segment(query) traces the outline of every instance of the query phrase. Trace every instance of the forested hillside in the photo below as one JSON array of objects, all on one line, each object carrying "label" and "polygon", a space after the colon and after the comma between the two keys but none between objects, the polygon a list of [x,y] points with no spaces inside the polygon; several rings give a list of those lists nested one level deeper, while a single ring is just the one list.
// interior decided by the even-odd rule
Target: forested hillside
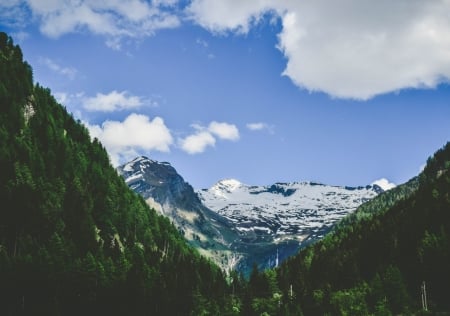
[{"label": "forested hillside", "polygon": [[286,305],[285,314],[321,315],[329,313],[333,315],[386,315],[411,314],[422,310],[422,285],[425,281],[425,286],[428,310],[434,312],[444,312],[445,316],[450,310],[450,246],[449,242],[450,230],[450,142],[430,159],[422,174],[405,184],[387,192],[360,207],[357,212],[343,221],[334,231],[319,242],[304,250],[297,256],[289,260],[277,271],[278,285]]},{"label": "forested hillside", "polygon": [[110,164],[106,151],[96,139],[91,140],[87,130],[56,102],[49,90],[33,83],[31,67],[23,60],[21,49],[4,33],[0,33],[0,307],[0,315],[200,315],[205,312],[213,314],[227,314],[227,285],[222,271],[192,250],[166,218],[159,216],[139,197],[129,189]]}]

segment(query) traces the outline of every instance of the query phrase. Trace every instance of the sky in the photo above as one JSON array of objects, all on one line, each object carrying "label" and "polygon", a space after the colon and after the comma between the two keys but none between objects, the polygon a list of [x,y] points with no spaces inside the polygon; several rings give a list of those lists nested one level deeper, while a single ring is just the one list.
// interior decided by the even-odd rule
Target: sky
[{"label": "sky", "polygon": [[251,185],[267,185],[277,182],[312,181],[335,185],[360,186],[382,178],[399,185],[418,174],[430,156],[450,139],[450,5],[449,1],[387,0],[342,0],[336,1],[262,0],[0,0],[0,31],[6,31],[22,49],[25,58],[33,68],[34,80],[52,91],[56,99],[88,127],[91,137],[97,137],[107,149],[112,163],[117,166],[141,155],[160,161],[169,161],[193,188],[208,188],[221,179],[234,178]]}]

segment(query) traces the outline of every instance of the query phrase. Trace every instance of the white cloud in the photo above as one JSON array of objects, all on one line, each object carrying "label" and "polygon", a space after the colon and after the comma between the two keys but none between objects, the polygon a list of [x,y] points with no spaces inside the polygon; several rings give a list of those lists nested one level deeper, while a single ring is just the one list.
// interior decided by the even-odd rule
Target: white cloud
[{"label": "white cloud", "polygon": [[261,131],[265,130],[272,134],[274,133],[274,126],[266,123],[260,122],[256,122],[258,123],[250,123],[246,124],[246,126],[249,130],[254,131]]},{"label": "white cloud", "polygon": [[123,121],[106,121],[101,125],[95,125],[85,124],[88,128],[92,137],[98,138],[106,148],[114,165],[117,165],[132,158],[140,152],[157,151],[166,152],[170,152],[170,147],[173,143],[173,138],[169,129],[165,124],[162,118],[156,116],[152,121],[148,116],[132,113]]},{"label": "white cloud", "polygon": [[382,189],[386,191],[391,189],[397,186],[396,185],[396,184],[390,182],[386,179],[384,178],[380,178],[382,179],[377,180],[372,183],[372,185],[377,185],[382,188]]},{"label": "white cloud", "polygon": [[45,65],[46,66],[51,70],[72,80],[74,79],[77,73],[76,69],[72,67],[66,67],[62,66],[49,58],[40,58],[39,61],[40,63]]},{"label": "white cloud", "polygon": [[[88,0],[68,1],[46,0],[4,0],[0,5],[0,17],[7,25],[20,20],[17,25],[31,21],[38,21],[41,32],[51,37],[58,37],[68,33],[87,31],[104,36],[106,44],[113,49],[120,49],[124,38],[140,38],[151,35],[159,29],[178,27],[185,16],[214,33],[246,33],[266,15],[281,20],[281,30],[278,36],[278,48],[286,58],[286,66],[282,74],[289,77],[294,84],[309,91],[322,91],[333,97],[365,100],[381,94],[408,88],[435,88],[438,84],[450,81],[450,42],[447,37],[450,32],[450,2],[446,0],[424,1],[399,0],[395,1],[384,0],[374,1],[369,0],[311,1],[276,0],[193,0],[186,2],[174,0],[157,0],[150,2],[142,0]],[[210,53],[207,58],[213,58],[214,54]]]},{"label": "white cloud", "polygon": [[207,127],[197,124],[193,124],[192,126],[196,131],[195,133],[190,135],[183,139],[180,139],[179,141],[181,149],[190,154],[196,154],[204,152],[208,147],[214,147],[216,143],[216,137],[223,140],[236,141],[240,138],[238,128],[234,124],[230,124],[225,122],[220,122],[212,121]]},{"label": "white cloud", "polygon": [[266,124],[264,123],[249,123],[245,126],[247,126],[247,128],[253,131],[257,131],[262,130],[266,127]]},{"label": "white cloud", "polygon": [[274,1],[266,0],[228,0],[224,1],[206,0],[193,0],[187,10],[190,17],[202,26],[213,32],[222,33],[228,31],[232,31],[240,33],[247,33],[252,25],[258,22],[264,13],[272,9],[272,5]]},{"label": "white cloud", "polygon": [[146,102],[140,97],[131,95],[126,91],[119,92],[114,90],[107,94],[97,93],[95,97],[91,97],[87,98],[83,101],[83,106],[85,110],[92,111],[97,111],[110,112],[137,108],[143,106]]},{"label": "white cloud", "polygon": [[287,76],[298,86],[311,91],[322,91],[334,97],[365,100],[380,94],[396,91],[406,88],[431,88],[450,79],[450,42],[447,37],[450,32],[450,20],[447,15],[450,10],[450,2],[445,0],[436,1],[384,0],[377,1],[365,0],[330,1],[254,0],[224,0],[219,3],[214,0],[193,0],[188,9],[191,18],[203,27],[217,33],[230,32],[246,33],[261,18],[262,14],[269,12],[281,18],[282,29],[278,37],[278,47],[286,57],[287,64],[283,74]]},{"label": "white cloud", "polygon": [[208,146],[214,146],[217,140],[207,131],[198,131],[198,132],[185,138],[180,141],[181,148],[186,152],[190,154],[195,154],[204,152]]},{"label": "white cloud", "polygon": [[237,127],[233,124],[231,124],[223,122],[218,122],[214,121],[209,124],[208,131],[214,135],[222,139],[235,141],[239,139],[239,131]]},{"label": "white cloud", "polygon": [[106,1],[92,0],[66,1],[46,0],[25,0],[14,2],[10,7],[21,12],[25,12],[27,7],[40,25],[41,32],[50,37],[56,38],[68,33],[78,32],[86,30],[95,34],[108,36],[107,42],[110,47],[115,42],[114,48],[121,47],[118,44],[123,37],[131,37],[135,38],[152,35],[156,30],[180,26],[180,18],[173,13],[177,2],[173,0],[164,0],[156,1],[153,5],[146,1],[138,0],[110,0]]}]

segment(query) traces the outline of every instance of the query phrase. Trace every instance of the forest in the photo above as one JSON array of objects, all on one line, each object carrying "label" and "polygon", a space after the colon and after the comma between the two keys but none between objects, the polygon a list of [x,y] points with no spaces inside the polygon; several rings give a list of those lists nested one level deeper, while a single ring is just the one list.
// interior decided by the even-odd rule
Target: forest
[{"label": "forest", "polygon": [[0,315],[83,315],[92,314],[125,315],[199,315],[204,311],[211,314],[226,313],[227,285],[224,273],[189,247],[167,218],[158,215],[137,195],[129,189],[110,164],[106,151],[97,139],[91,139],[86,128],[55,101],[49,90],[33,83],[32,69],[23,59],[21,49],[4,33],[0,33],[0,198],[2,205],[0,212]]},{"label": "forest", "polygon": [[[227,273],[192,249],[168,219],[159,215],[140,197],[129,189],[110,163],[106,150],[97,139],[91,139],[87,129],[56,101],[49,89],[33,82],[32,68],[23,58],[22,51],[6,33],[0,33],[0,202],[0,315],[332,315],[448,315],[450,310],[450,245],[450,143],[430,157],[423,172],[408,182],[380,195],[343,220],[322,240],[303,249],[276,269],[260,271],[255,266],[248,280],[234,271]],[[427,312],[423,304],[423,289],[426,285]]]}]

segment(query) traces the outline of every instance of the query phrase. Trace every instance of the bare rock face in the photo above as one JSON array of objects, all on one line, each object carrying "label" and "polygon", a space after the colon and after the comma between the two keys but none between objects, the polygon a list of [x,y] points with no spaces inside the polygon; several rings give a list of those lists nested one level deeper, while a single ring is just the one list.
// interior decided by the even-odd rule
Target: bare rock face
[{"label": "bare rock face", "polygon": [[192,186],[185,181],[169,163],[152,160],[146,157],[139,157],[117,168],[117,170],[131,189],[142,196],[151,207],[168,217],[186,239],[205,256],[209,257],[225,269],[234,269],[238,259],[243,255],[232,253],[229,245],[239,240],[239,235],[233,224],[224,217],[210,210],[202,204]]},{"label": "bare rock face", "polygon": [[261,268],[273,267],[308,244],[322,238],[332,227],[339,220],[356,209],[361,204],[373,198],[384,190],[378,185],[370,185],[362,187],[348,187],[332,186],[310,182],[278,183],[266,186],[250,186],[233,179],[219,181],[209,189],[203,189],[196,192],[177,172],[169,163],[156,161],[143,157],[139,157],[118,168],[118,172],[123,176],[127,184],[136,192],[142,195],[148,204],[169,218],[191,244],[203,254],[209,257],[225,269],[238,269],[245,273],[249,272],[254,262]]}]

